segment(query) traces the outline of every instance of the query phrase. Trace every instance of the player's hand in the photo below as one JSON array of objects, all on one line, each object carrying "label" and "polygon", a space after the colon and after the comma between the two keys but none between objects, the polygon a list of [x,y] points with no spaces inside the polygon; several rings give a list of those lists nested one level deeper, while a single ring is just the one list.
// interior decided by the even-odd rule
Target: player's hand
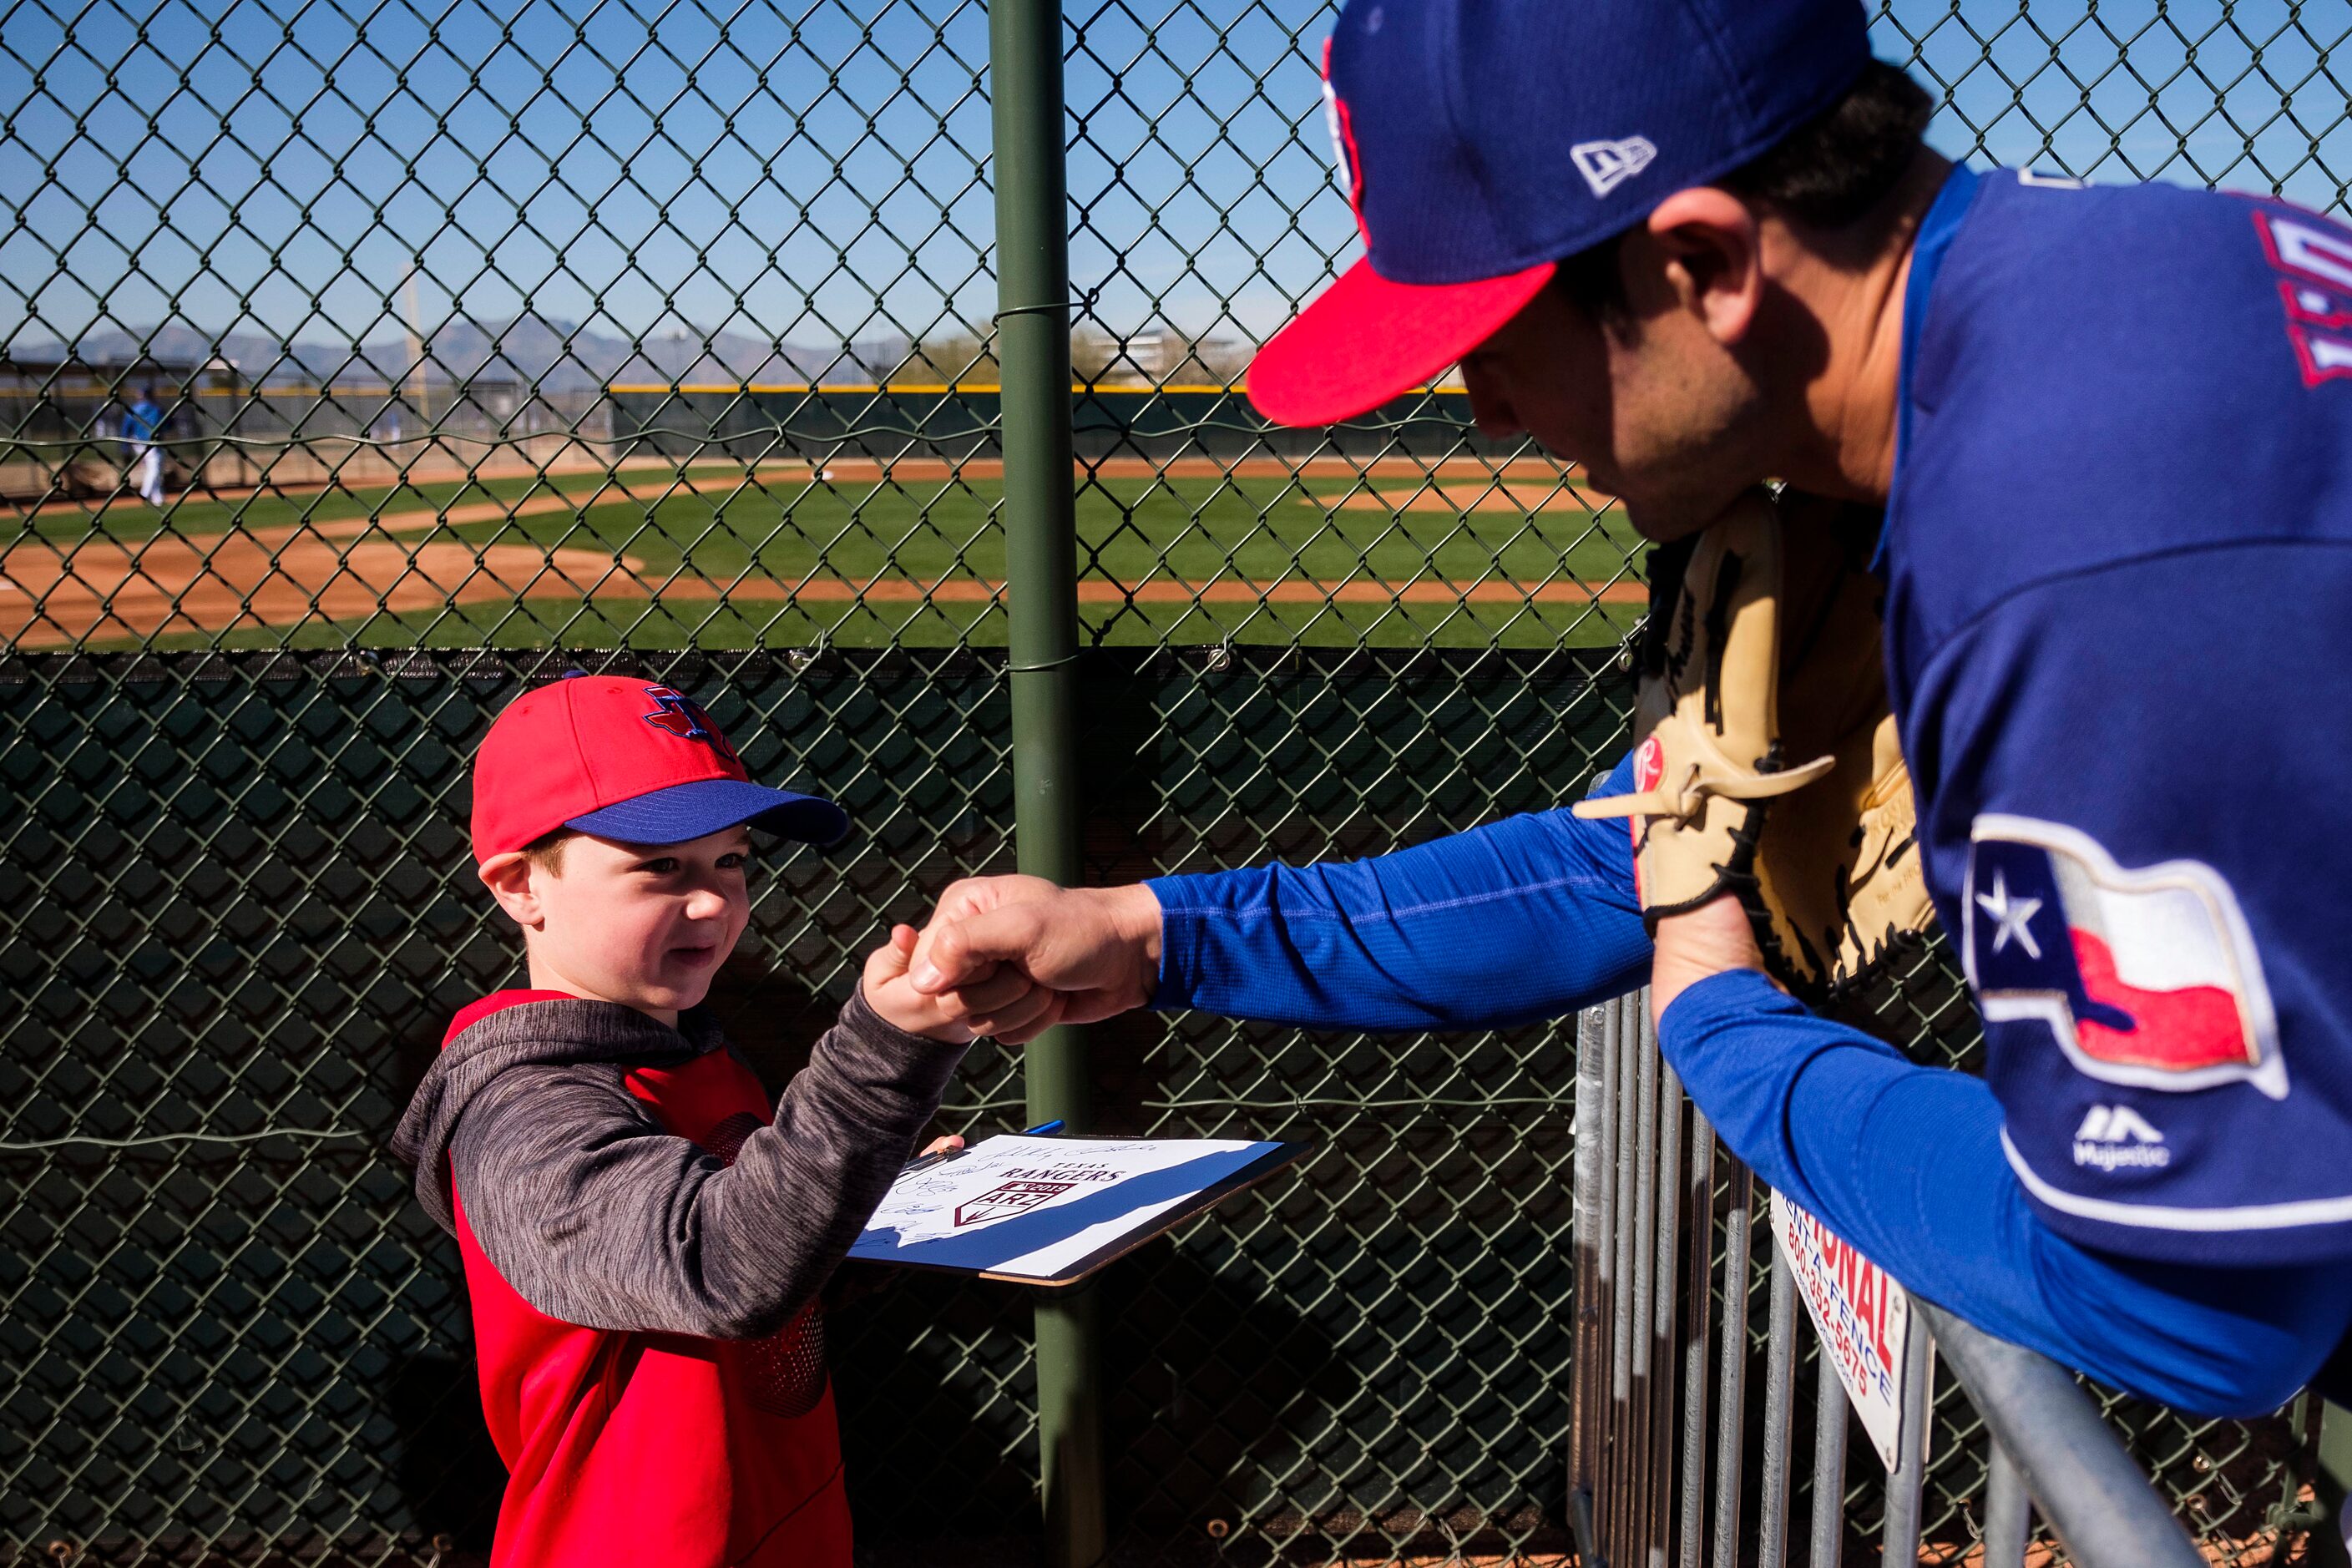
[{"label": "player's hand", "polygon": [[929,1157],[944,1153],[959,1152],[965,1147],[965,1140],[959,1134],[946,1134],[933,1140],[920,1150],[918,1157]]},{"label": "player's hand", "polygon": [[1736,896],[1726,893],[1691,911],[1660,918],[1655,934],[1651,1003],[1653,1016],[1662,1018],[1674,999],[1691,985],[1717,973],[1735,969],[1763,969],[1763,963],[1748,916]]},{"label": "player's hand", "polygon": [[1158,900],[1142,885],[1110,889],[1064,889],[1041,878],[1010,876],[963,880],[946,889],[914,956],[910,984],[952,1016],[969,1016],[988,1011],[987,984],[1007,969],[1061,996],[1061,1011],[1015,1028],[997,1027],[989,1031],[1011,1044],[1024,1041],[1055,1022],[1089,1023],[1146,1004],[1158,982],[1161,926]]},{"label": "player's hand", "polygon": [[914,929],[904,924],[892,927],[888,941],[870,954],[864,967],[861,985],[869,1006],[887,1022],[907,1032],[946,1042],[965,1043],[981,1035],[997,1035],[1014,1040],[1024,1039],[1060,1020],[1064,998],[1037,985],[1020,970],[992,963],[973,976],[950,1006],[940,998],[920,993],[908,984],[908,973],[919,939]]}]

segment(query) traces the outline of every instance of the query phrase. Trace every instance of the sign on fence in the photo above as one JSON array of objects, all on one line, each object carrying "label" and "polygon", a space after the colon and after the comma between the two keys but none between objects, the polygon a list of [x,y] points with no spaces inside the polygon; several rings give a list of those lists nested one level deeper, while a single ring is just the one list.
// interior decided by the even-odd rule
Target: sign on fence
[{"label": "sign on fence", "polygon": [[[1804,1209],[1776,1192],[1770,1196],[1774,1230],[1830,1359],[1888,1471],[1896,1470],[1903,1440],[1904,1381],[1911,1314],[1907,1293],[1888,1275]],[[1924,1445],[1924,1432],[1914,1438]]]}]

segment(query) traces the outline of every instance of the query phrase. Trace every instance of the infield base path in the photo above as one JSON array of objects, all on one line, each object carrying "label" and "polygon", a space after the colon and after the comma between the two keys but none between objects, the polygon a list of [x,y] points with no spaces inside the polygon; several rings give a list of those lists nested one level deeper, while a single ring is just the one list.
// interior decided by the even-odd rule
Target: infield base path
[{"label": "infield base path", "polygon": [[[468,542],[428,537],[443,528],[579,510],[582,499],[550,493],[523,499],[186,537],[166,532],[139,542],[96,537],[58,542],[27,533],[0,555],[0,637],[23,648],[301,624],[541,598],[796,604],[1004,604],[1008,584],[982,577],[782,580],[766,574],[721,581],[690,574],[665,578],[637,557],[570,546]],[[1076,584],[1079,602],[1090,605],[1539,605],[1645,603],[1647,591],[1637,580],[1455,583],[1423,579],[1395,583],[1372,578],[1117,582],[1092,576]],[[1565,486],[1555,468],[1503,480],[1488,468],[1471,479],[1434,481],[1427,467],[1400,460],[1360,466],[1339,460],[1151,463],[1138,459],[1095,463],[1093,473],[1238,475],[1275,477],[1328,469],[1364,487],[1342,497],[1301,499],[1351,510],[1539,510],[1559,506],[1596,510],[1607,498]],[[824,476],[835,482],[946,479],[1002,464],[853,460],[832,464]],[[762,483],[757,472],[719,477],[688,476],[620,499],[648,502],[675,493],[729,494]]]}]

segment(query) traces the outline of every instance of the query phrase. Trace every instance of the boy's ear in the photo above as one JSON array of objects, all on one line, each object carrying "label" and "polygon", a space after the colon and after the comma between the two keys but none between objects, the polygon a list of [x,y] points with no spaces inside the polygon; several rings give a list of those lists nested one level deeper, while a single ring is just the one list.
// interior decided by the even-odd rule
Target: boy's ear
[{"label": "boy's ear", "polygon": [[477,868],[481,881],[496,899],[502,910],[521,926],[535,927],[542,919],[535,879],[536,868],[526,854],[518,850],[497,855]]}]

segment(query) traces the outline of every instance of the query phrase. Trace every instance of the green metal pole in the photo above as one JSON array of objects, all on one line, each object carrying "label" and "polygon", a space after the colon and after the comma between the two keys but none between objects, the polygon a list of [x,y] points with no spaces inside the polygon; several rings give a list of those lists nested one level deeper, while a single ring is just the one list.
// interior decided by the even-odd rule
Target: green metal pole
[{"label": "green metal pole", "polygon": [[[1076,672],[1077,647],[1061,19],[1056,0],[992,0],[989,12],[999,292],[998,329],[1009,608],[1010,675],[1019,869],[1067,886],[1080,879]],[[1040,1296],[1035,1310],[1035,1355],[1041,1476],[1048,1560],[1056,1568],[1091,1568],[1106,1556],[1096,1300],[1089,1287]],[[1080,1029],[1051,1029],[1028,1045],[1024,1067],[1030,1120],[1062,1120],[1073,1132],[1091,1125],[1087,1045]]]}]

